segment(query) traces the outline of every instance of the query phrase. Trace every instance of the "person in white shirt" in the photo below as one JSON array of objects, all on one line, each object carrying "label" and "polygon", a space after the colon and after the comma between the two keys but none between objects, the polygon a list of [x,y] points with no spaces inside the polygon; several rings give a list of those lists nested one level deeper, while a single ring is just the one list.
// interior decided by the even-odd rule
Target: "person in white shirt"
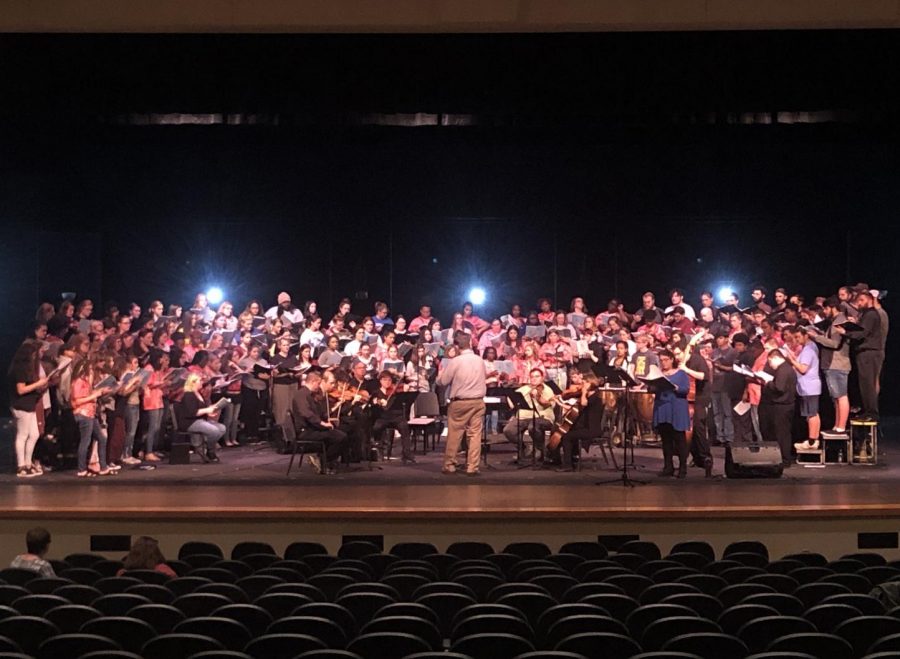
[{"label": "person in white shirt", "polygon": [[675,307],[681,307],[684,311],[684,317],[693,322],[696,320],[696,314],[692,306],[684,301],[684,294],[682,290],[675,288],[670,291],[670,295],[671,305],[665,309],[665,315],[668,316],[672,314]]},{"label": "person in white shirt", "polygon": [[366,342],[366,332],[362,326],[358,326],[354,332],[354,339],[347,343],[344,349],[344,355],[349,356],[354,356],[359,352],[360,346]]},{"label": "person in white shirt", "polygon": [[281,291],[277,297],[277,305],[270,308],[265,312],[265,317],[272,320],[279,316],[279,311],[281,311],[281,317],[284,322],[288,322],[293,326],[299,326],[303,321],[303,312],[292,304],[291,297],[287,292]]},{"label": "person in white shirt", "polygon": [[300,345],[309,345],[314,351],[324,343],[324,335],[321,331],[321,317],[314,315],[309,317],[307,321],[308,325],[301,335],[300,340]]}]

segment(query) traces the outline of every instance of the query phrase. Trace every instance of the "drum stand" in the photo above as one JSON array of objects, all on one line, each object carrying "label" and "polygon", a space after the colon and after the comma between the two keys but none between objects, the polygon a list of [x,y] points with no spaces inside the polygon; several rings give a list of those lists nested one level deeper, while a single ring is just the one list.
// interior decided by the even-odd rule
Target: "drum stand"
[{"label": "drum stand", "polygon": [[[597,485],[620,483],[625,487],[634,487],[637,485],[646,485],[647,481],[630,478],[629,474],[627,429],[629,424],[629,400],[630,386],[637,384],[626,375],[628,374],[621,374],[622,379],[629,378],[625,382],[625,387],[623,400],[624,414],[624,424],[625,432],[622,439],[623,459],[622,473],[621,478],[617,478],[602,480],[595,483]],[[634,458],[634,442],[632,439],[632,467]]]}]

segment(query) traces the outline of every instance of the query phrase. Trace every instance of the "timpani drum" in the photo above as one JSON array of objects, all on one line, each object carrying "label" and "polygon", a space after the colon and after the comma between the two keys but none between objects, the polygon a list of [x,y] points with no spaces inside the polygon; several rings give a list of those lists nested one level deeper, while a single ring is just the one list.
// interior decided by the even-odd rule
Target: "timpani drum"
[{"label": "timpani drum", "polygon": [[641,423],[652,425],[653,419],[654,394],[646,391],[631,391],[629,394],[629,411],[632,418]]}]

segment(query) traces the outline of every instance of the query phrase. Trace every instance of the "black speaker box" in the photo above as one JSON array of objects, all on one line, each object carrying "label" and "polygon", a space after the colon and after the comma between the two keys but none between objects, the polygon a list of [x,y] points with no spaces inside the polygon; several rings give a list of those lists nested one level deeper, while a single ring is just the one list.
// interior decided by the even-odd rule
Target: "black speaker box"
[{"label": "black speaker box", "polygon": [[750,442],[746,443],[737,443],[725,449],[725,473],[728,478],[780,478],[783,473],[783,468],[780,448],[776,442]]}]

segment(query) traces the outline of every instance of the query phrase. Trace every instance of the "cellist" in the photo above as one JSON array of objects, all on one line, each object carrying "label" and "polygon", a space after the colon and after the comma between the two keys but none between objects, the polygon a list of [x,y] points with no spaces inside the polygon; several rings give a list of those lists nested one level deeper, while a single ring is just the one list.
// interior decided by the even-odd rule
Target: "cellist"
[{"label": "cellist", "polygon": [[604,408],[601,398],[590,391],[594,384],[580,371],[576,368],[571,368],[569,374],[570,389],[579,387],[579,398],[576,405],[580,408],[580,412],[570,430],[561,436],[560,445],[562,456],[562,466],[557,469],[558,472],[570,472],[574,471],[575,462],[580,454],[582,440],[590,440],[601,436]]}]

